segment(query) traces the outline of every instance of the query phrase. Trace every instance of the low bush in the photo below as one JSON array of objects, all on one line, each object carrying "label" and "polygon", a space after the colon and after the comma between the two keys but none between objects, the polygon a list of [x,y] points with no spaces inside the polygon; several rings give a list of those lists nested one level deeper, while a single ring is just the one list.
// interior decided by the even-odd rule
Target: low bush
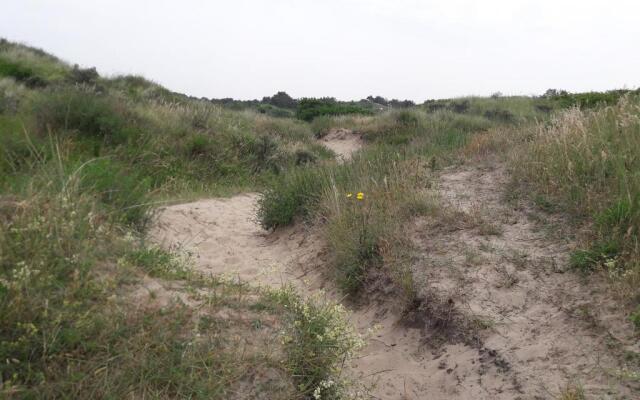
[{"label": "low bush", "polygon": [[99,75],[95,67],[89,68],[81,68],[76,64],[70,72],[69,77],[70,82],[76,84],[95,84],[99,77]]},{"label": "low bush", "polygon": [[318,205],[323,188],[327,186],[327,167],[322,168],[301,168],[292,170],[275,178],[273,182],[262,194],[259,200],[259,212],[258,217],[262,226],[266,229],[272,229],[291,224],[297,216],[304,217],[309,216]]}]

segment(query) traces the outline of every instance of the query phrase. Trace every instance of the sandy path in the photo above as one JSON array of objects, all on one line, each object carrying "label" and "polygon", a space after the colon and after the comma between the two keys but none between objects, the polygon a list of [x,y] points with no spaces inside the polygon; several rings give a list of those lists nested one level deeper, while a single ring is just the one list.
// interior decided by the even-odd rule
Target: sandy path
[{"label": "sandy path", "polygon": [[196,267],[199,271],[216,275],[225,275],[255,284],[277,287],[284,283],[295,281],[307,269],[317,265],[318,256],[322,249],[321,241],[312,233],[299,226],[279,230],[271,234],[260,227],[254,218],[258,194],[243,194],[229,198],[204,200],[162,208],[151,235],[154,241],[166,247],[183,249],[194,256]]},{"label": "sandy path", "polygon": [[[501,168],[465,167],[442,172],[439,189],[446,204],[478,219],[488,221],[488,228],[481,223],[453,225],[438,219],[416,221],[410,236],[418,252],[413,269],[423,297],[431,299],[425,309],[418,309],[417,322],[410,326],[401,321],[401,309],[392,299],[375,302],[367,306],[353,309],[352,322],[362,334],[369,335],[369,344],[349,366],[349,370],[359,383],[371,387],[371,399],[553,399],[570,382],[580,382],[589,394],[611,398],[634,398],[630,387],[623,385],[614,377],[621,367],[611,346],[613,340],[620,351],[633,348],[628,327],[621,323],[611,325],[611,320],[624,321],[623,317],[616,314],[603,289],[593,285],[586,287],[574,273],[563,273],[570,243],[539,228],[530,218],[531,209],[505,205],[502,198],[507,176]],[[327,256],[322,238],[312,227],[296,226],[271,233],[263,230],[255,220],[257,194],[245,194],[225,199],[212,199],[166,207],[161,210],[151,236],[165,247],[185,249],[194,255],[198,269],[206,273],[230,275],[257,285],[279,286],[286,282],[294,285],[303,293],[312,293],[322,288],[334,301],[341,298],[326,275]],[[434,341],[430,330],[437,318],[433,299],[444,299],[445,309],[463,317],[466,322],[457,327],[455,318],[443,338]],[[595,317],[586,321],[582,310],[594,310]],[[607,321],[605,331],[597,321]],[[472,330],[473,325],[482,325],[482,329]]]}]

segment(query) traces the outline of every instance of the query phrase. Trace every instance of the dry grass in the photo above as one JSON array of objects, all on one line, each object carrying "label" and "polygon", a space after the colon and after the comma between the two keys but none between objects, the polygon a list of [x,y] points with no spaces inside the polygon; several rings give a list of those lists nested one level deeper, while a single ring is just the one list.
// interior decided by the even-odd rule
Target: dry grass
[{"label": "dry grass", "polygon": [[518,188],[531,193],[530,199],[546,211],[562,211],[571,215],[582,228],[580,240],[585,244],[584,248],[575,252],[572,257],[572,266],[585,271],[604,269],[616,288],[615,292],[623,303],[636,307],[640,299],[640,247],[639,243],[640,221],[640,161],[640,102],[636,96],[621,97],[617,104],[592,110],[569,109],[555,114],[548,121],[517,128],[499,127],[473,137],[462,150],[464,157],[482,157],[492,154],[505,155]]}]

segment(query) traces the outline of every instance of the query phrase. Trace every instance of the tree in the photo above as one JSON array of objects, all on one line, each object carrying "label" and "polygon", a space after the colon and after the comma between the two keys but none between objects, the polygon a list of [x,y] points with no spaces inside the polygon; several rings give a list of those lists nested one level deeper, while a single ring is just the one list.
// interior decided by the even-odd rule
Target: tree
[{"label": "tree", "polygon": [[270,104],[277,107],[292,109],[295,109],[297,105],[297,101],[290,96],[284,91],[279,91],[274,95],[270,97],[264,97],[263,102]]}]

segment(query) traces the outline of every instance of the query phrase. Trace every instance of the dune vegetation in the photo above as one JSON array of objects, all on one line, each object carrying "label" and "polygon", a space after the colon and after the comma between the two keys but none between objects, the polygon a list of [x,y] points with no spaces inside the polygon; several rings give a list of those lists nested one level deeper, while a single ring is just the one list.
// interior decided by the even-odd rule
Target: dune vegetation
[{"label": "dune vegetation", "polygon": [[[158,248],[146,236],[158,206],[201,197],[228,196],[245,191],[261,192],[257,218],[264,229],[275,230],[301,222],[319,227],[332,257],[328,270],[339,288],[355,302],[384,283],[411,308],[419,295],[410,268],[412,250],[405,239],[407,226],[418,216],[451,217],[431,191],[437,172],[450,165],[467,163],[480,156],[505,162],[513,180],[514,194],[534,203],[542,211],[570,217],[581,245],[570,256],[575,272],[600,277],[621,290],[617,299],[628,318],[640,329],[640,97],[637,91],[574,94],[553,90],[540,97],[491,96],[428,101],[419,105],[397,102],[378,107],[373,99],[356,103],[306,99],[293,103],[281,93],[256,106],[187,97],[138,76],[102,77],[94,70],[73,66],[40,50],[4,40],[0,41],[0,398],[240,398],[250,389],[260,387],[262,398],[339,398],[353,395],[339,371],[363,342],[349,325],[345,310],[323,299],[301,297],[291,288],[270,290],[223,277],[205,276],[195,271],[187,255]],[[140,282],[149,277],[173,282],[198,299],[201,306],[193,309],[186,298],[177,298],[159,308],[137,304],[135,295]],[[337,127],[359,133],[366,146],[349,160],[336,163],[333,153],[318,141]],[[264,320],[274,321],[267,334],[253,335]],[[257,371],[269,371],[267,380],[256,379]]]}]

